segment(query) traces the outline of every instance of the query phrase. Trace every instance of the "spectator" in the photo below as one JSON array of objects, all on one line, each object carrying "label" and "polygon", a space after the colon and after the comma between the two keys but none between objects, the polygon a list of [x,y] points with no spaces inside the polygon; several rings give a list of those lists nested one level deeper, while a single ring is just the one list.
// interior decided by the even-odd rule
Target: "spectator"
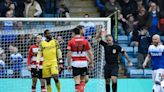
[{"label": "spectator", "polygon": [[15,2],[14,1],[15,5],[15,15],[14,13],[15,17],[24,17],[24,13],[23,15],[25,7],[25,1],[27,0],[14,0]]},{"label": "spectator", "polygon": [[0,60],[5,61],[6,57],[6,55],[4,49],[3,50],[0,46]]},{"label": "spectator", "polygon": [[161,18],[159,21],[158,27],[160,31],[160,35],[163,36],[164,36],[164,18]]},{"label": "spectator", "polygon": [[25,9],[24,14],[25,12],[25,17],[39,17],[41,15],[42,11],[40,4],[36,1],[34,0],[27,0],[25,4]]},{"label": "spectator", "polygon": [[[10,44],[11,44],[15,41],[16,37],[14,30],[14,25],[16,24],[12,21],[3,21],[2,24],[3,22],[2,26],[3,24],[1,34],[1,40],[2,44],[1,44],[6,53],[7,57],[7,63],[9,60],[8,61],[9,57],[8,59],[9,55],[9,51],[8,48]],[[6,12],[6,17],[9,18],[13,17],[13,14],[10,10]]]},{"label": "spectator", "polygon": [[15,16],[15,6],[13,2],[11,5],[10,3],[9,9],[13,16]]},{"label": "spectator", "polygon": [[114,12],[118,10],[121,11],[121,8],[118,2],[115,1],[117,0],[108,0],[105,5],[106,12],[106,16],[108,16]]},{"label": "spectator", "polygon": [[17,47],[17,49],[21,52],[23,56],[27,56],[28,50],[27,39],[25,34],[20,34],[22,35],[18,35],[17,38],[13,44],[13,46]]},{"label": "spectator", "polygon": [[0,60],[0,78],[4,78],[5,76],[5,62],[2,60]]},{"label": "spectator", "polygon": [[155,3],[153,2],[151,2],[149,7],[148,14],[148,19],[147,24],[148,30],[150,34],[150,36],[151,36],[158,33],[159,31],[157,25],[158,25],[159,17],[159,9]]},{"label": "spectator", "polygon": [[145,26],[146,22],[145,20],[147,20],[147,13],[144,7],[143,7],[139,9],[139,12],[137,16],[138,26],[137,30],[138,29],[139,30],[143,27]]},{"label": "spectator", "polygon": [[14,78],[20,78],[21,74],[20,76],[21,72],[20,74],[21,71],[23,59],[22,55],[18,52],[18,48],[13,46],[10,46],[9,48],[11,52],[10,59],[12,66],[11,66],[14,74],[13,75]]},{"label": "spectator", "polygon": [[22,21],[18,21],[16,24],[16,28],[14,29],[19,30],[23,30],[24,28],[23,22]]},{"label": "spectator", "polygon": [[[31,48],[29,47],[35,43],[35,36],[32,34],[27,34],[25,39],[26,41],[25,45],[26,43],[26,49],[25,47],[26,51],[28,48]],[[27,54],[26,52],[25,54]],[[26,55],[25,56],[26,58]]]},{"label": "spectator", "polygon": [[144,7],[143,4],[143,0],[136,0],[138,11],[142,8]]},{"label": "spectator", "polygon": [[151,43],[151,39],[148,31],[145,26],[144,28],[143,26],[143,28],[139,34],[139,38],[138,40],[139,44],[138,47],[138,53],[137,57],[138,63],[138,68],[142,68],[142,65],[148,53],[148,48]]},{"label": "spectator", "polygon": [[124,18],[125,17],[126,19],[127,15],[132,14],[135,18],[137,15],[137,4],[135,0],[119,0],[120,5],[122,10],[121,10]]},{"label": "spectator", "polygon": [[[91,40],[92,36],[92,34],[96,34],[96,27],[94,23],[92,22],[86,21],[84,22],[80,22],[80,25],[83,26],[84,26],[85,32],[84,31],[85,35],[84,35],[87,39]],[[89,18],[90,17],[89,14],[85,14],[84,17],[85,18]]]},{"label": "spectator", "polygon": [[[44,17],[44,15],[46,12],[46,0],[36,0],[40,5],[42,10],[42,14],[39,16]],[[56,1],[57,0],[55,0],[55,1]],[[55,4],[54,3],[54,5],[55,5]],[[54,7],[54,9],[55,9],[55,8]]]},{"label": "spectator", "polygon": [[163,16],[164,19],[164,0],[157,0],[158,2],[159,7],[161,12],[162,12]]},{"label": "spectator", "polygon": [[[118,2],[115,1],[117,0],[108,0],[105,5],[106,13],[105,11],[106,17],[108,16],[116,11],[121,11],[121,8]],[[115,23],[115,17],[114,16],[115,15],[111,16],[111,29],[113,30]]]},{"label": "spectator", "polygon": [[60,35],[59,37],[58,35],[57,40],[59,43],[59,44],[63,44],[64,42],[64,41]]},{"label": "spectator", "polygon": [[0,5],[0,17],[5,17],[6,16],[6,12],[9,10],[11,9],[9,8],[12,3],[13,5],[12,0],[4,0]]},{"label": "spectator", "polygon": [[97,5],[99,12],[100,10],[100,17],[105,17],[105,6],[106,0],[96,0],[96,7]]},{"label": "spectator", "polygon": [[129,33],[133,32],[135,28],[136,30],[138,23],[138,20],[137,22],[132,14],[131,14],[129,15],[128,15],[127,28],[126,32],[129,36]]},{"label": "spectator", "polygon": [[132,31],[130,35],[130,46],[137,47],[138,45],[138,36],[139,38],[138,34],[139,36],[139,31],[136,29]]},{"label": "spectator", "polygon": [[125,32],[125,34],[127,34],[128,36],[127,30],[127,26],[126,21],[129,15],[133,15],[135,18],[137,15],[137,5],[135,0],[118,0],[121,7],[122,16],[121,14],[122,17],[120,19],[122,20],[120,21],[122,24],[122,26]]},{"label": "spectator", "polygon": [[1,47],[0,50],[0,78],[6,77],[4,76],[5,72],[5,64],[6,54],[5,54],[3,49]]},{"label": "spectator", "polygon": [[66,18],[70,17],[69,10],[64,4],[61,4],[59,10],[58,11],[59,17],[66,17]]}]

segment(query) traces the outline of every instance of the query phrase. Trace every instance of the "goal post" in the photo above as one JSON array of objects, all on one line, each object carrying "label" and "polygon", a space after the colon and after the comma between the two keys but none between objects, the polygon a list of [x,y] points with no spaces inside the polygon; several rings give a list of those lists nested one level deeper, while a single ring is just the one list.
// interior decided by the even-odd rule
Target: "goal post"
[{"label": "goal post", "polygon": [[[42,35],[44,40],[44,36],[43,34],[46,29],[50,30],[52,36],[59,41],[60,46],[63,54],[63,58],[65,63],[65,66],[67,66],[67,60],[66,56],[67,52],[66,48],[69,40],[71,39],[72,35],[72,34],[71,30],[77,26],[79,25],[83,25],[84,27],[85,32],[85,36],[88,40],[91,45],[95,63],[94,68],[89,74],[90,78],[95,79],[103,79],[104,53],[103,49],[96,40],[96,34],[101,30],[104,32],[101,34],[111,34],[111,19],[109,18],[0,18],[0,78],[6,79],[6,80],[15,78],[20,79],[27,79],[31,78],[30,72],[27,69],[27,63],[26,65],[28,51],[29,47],[30,46],[35,43],[35,38],[38,34]],[[72,73],[65,69],[60,75],[61,80],[62,79],[67,79],[72,78]],[[102,81],[96,81],[96,84],[98,88],[96,88],[94,92],[101,92],[101,91],[103,87]],[[25,85],[22,81],[21,83],[17,83],[21,86],[21,89],[25,89],[31,87],[31,85],[23,86],[21,85]],[[14,92],[18,92],[12,90],[17,90],[16,86],[13,84],[8,84],[13,86],[14,87],[7,89]],[[0,87],[4,87],[5,86],[0,83]],[[64,91],[64,87],[62,92],[72,92],[70,91]],[[0,92],[2,91],[0,88]],[[3,82],[5,82],[4,79]]]}]

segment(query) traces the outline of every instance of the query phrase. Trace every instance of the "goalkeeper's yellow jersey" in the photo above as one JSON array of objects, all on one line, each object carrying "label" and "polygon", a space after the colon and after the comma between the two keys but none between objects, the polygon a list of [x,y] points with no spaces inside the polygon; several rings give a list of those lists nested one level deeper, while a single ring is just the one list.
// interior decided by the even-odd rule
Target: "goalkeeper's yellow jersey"
[{"label": "goalkeeper's yellow jersey", "polygon": [[40,43],[40,47],[39,48],[42,53],[42,54],[44,58],[43,66],[47,65],[51,65],[52,64],[57,66],[58,65],[57,60],[57,51],[59,47],[59,46],[58,42],[54,39],[50,40],[52,41],[46,42],[48,41],[43,41]]}]

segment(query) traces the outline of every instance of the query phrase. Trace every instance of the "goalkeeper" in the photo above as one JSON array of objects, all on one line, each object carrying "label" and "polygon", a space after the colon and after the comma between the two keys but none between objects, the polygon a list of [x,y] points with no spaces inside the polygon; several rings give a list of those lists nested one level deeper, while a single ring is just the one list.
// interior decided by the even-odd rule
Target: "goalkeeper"
[{"label": "goalkeeper", "polygon": [[[47,92],[52,92],[51,81],[50,83],[51,78],[51,76],[54,80],[56,84],[56,89],[57,87],[58,92],[60,92],[60,82],[58,78],[59,78],[58,76],[59,72],[58,67],[58,63],[57,61],[59,61],[59,68],[63,68],[62,54],[60,49],[59,46],[58,42],[54,39],[53,38],[51,35],[49,30],[45,30],[44,33],[45,37],[46,37],[45,41],[43,41],[40,43],[39,50],[37,57],[37,62],[41,61],[40,60],[40,57],[43,55],[44,60],[43,65],[43,78],[47,79],[46,80],[47,86]],[[58,56],[58,60],[57,59]]]}]

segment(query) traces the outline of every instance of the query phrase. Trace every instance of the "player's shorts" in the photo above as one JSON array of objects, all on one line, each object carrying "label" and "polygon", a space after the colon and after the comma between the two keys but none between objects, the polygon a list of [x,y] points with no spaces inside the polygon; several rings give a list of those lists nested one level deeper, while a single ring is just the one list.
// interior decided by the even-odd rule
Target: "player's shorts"
[{"label": "player's shorts", "polygon": [[153,70],[152,73],[152,77],[154,84],[157,80],[158,81],[160,82],[162,78],[162,76],[164,73],[164,69],[156,69],[158,70]]},{"label": "player's shorts", "polygon": [[31,68],[31,74],[32,78],[36,77],[37,78],[42,78],[42,69],[37,70],[36,68]]},{"label": "player's shorts", "polygon": [[73,75],[74,77],[79,75],[84,76],[90,74],[88,72],[88,68],[86,67],[80,68],[76,67],[72,67],[73,71]]},{"label": "player's shorts", "polygon": [[157,92],[164,92],[164,91],[162,91],[163,89],[162,85],[160,89],[155,85],[161,85],[162,77],[162,76],[164,73],[164,69],[155,69],[157,70],[153,70],[152,73],[153,85],[154,83],[153,87],[154,91]]},{"label": "player's shorts", "polygon": [[59,73],[58,66],[57,65],[51,64],[52,65],[43,66],[43,73],[42,71],[43,75],[43,78],[48,78],[52,76],[53,75],[58,75]]},{"label": "player's shorts", "polygon": [[106,64],[104,67],[104,75],[105,79],[108,79],[112,77],[110,76],[116,76],[117,78],[118,74],[118,69],[119,69],[118,65],[110,65]]}]

